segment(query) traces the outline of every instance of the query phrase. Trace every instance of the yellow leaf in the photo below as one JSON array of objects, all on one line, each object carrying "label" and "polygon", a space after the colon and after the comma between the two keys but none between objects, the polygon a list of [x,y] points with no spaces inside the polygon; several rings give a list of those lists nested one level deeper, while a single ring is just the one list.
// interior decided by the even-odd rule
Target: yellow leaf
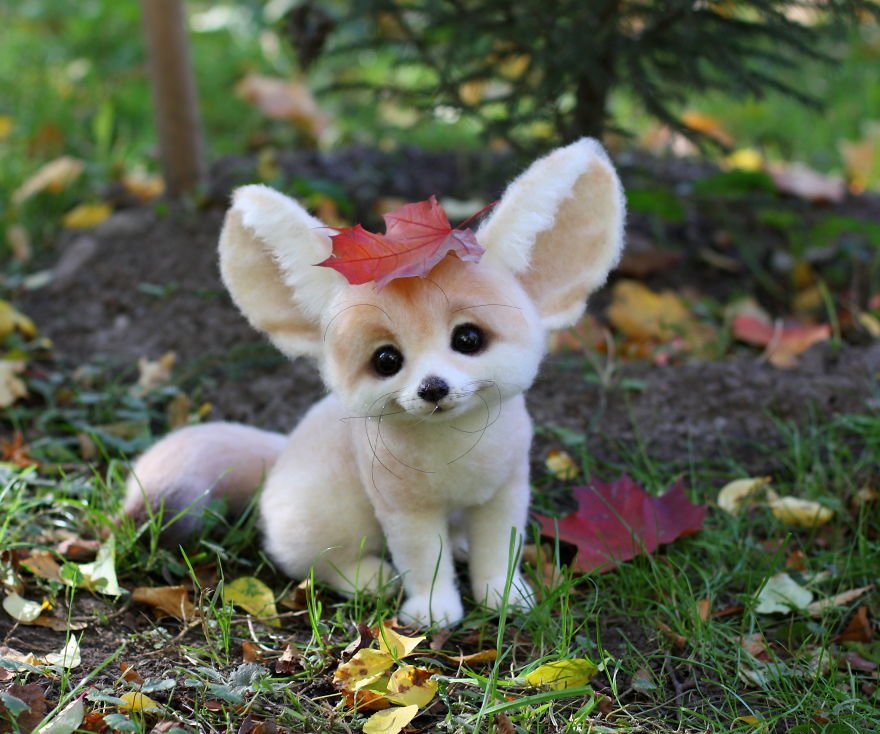
[{"label": "yellow leaf", "polygon": [[258,579],[253,577],[241,577],[224,586],[223,593],[224,601],[235,605],[272,626],[280,627],[280,620],[278,620],[274,594],[268,586]]},{"label": "yellow leaf", "polygon": [[363,729],[364,734],[399,734],[417,715],[419,708],[416,704],[403,707],[387,709],[373,714],[365,723]]},{"label": "yellow leaf", "polygon": [[725,129],[720,119],[711,115],[694,111],[689,111],[684,114],[681,119],[682,123],[689,128],[702,134],[714,139],[723,145],[728,146],[732,146],[734,142],[732,135]]},{"label": "yellow leaf", "polygon": [[52,192],[58,192],[63,190],[71,183],[77,179],[84,169],[84,161],[67,156],[63,156],[48,163],[39,169],[18,188],[12,195],[12,200],[15,206],[19,206],[29,198],[45,190]]},{"label": "yellow leaf", "polygon": [[381,625],[377,633],[379,650],[389,654],[395,659],[401,659],[411,654],[419,644],[425,640],[425,636],[421,636],[412,638],[400,634],[387,625]]},{"label": "yellow leaf", "polygon": [[117,705],[121,711],[128,711],[146,713],[160,713],[162,709],[159,704],[143,693],[130,691],[122,694],[120,698],[126,703]]},{"label": "yellow leaf", "polygon": [[571,456],[566,452],[562,450],[551,449],[548,453],[545,461],[545,465],[549,472],[556,478],[562,480],[573,480],[578,474],[578,468]]},{"label": "yellow leaf", "polygon": [[112,213],[113,209],[109,204],[101,202],[80,204],[63,216],[62,222],[63,226],[69,229],[87,229],[96,226],[106,220]]},{"label": "yellow leaf", "polygon": [[421,708],[425,706],[434,698],[438,689],[438,682],[432,678],[432,672],[426,669],[410,665],[404,665],[395,670],[391,676],[387,686],[387,698],[394,703],[400,705],[415,705]]},{"label": "yellow leaf", "polygon": [[0,115],[0,142],[6,140],[10,135],[14,125],[13,117],[6,115]]},{"label": "yellow leaf", "polygon": [[607,311],[608,318],[619,331],[636,340],[654,340],[667,342],[680,337],[693,350],[704,348],[711,337],[711,330],[705,325],[700,323],[677,294],[671,291],[656,293],[637,281],[622,280],[617,282],[612,291],[612,302]]},{"label": "yellow leaf", "polygon": [[14,331],[17,331],[27,338],[33,338],[37,333],[37,328],[32,320],[20,312],[7,301],[0,299],[0,341]]},{"label": "yellow leaf", "polygon": [[554,690],[576,687],[586,685],[591,677],[598,672],[597,666],[589,660],[584,658],[554,661],[540,666],[524,677],[530,686],[546,686]]},{"label": "yellow leaf", "polygon": [[834,514],[833,510],[813,501],[806,500],[790,496],[784,496],[772,500],[768,503],[774,516],[785,524],[806,528],[815,528],[825,524],[831,520]]},{"label": "yellow leaf", "polygon": [[371,685],[381,678],[392,666],[394,662],[393,657],[386,651],[365,648],[357,652],[348,662],[340,664],[334,674],[334,684],[339,688],[350,691],[356,691]]},{"label": "yellow leaf", "polygon": [[747,478],[731,481],[720,490],[717,500],[719,508],[732,515],[736,515],[742,508],[743,503],[762,488],[770,483],[772,477],[766,476],[755,478]]},{"label": "yellow leaf", "polygon": [[738,170],[750,172],[756,172],[762,170],[764,163],[763,157],[757,150],[750,148],[744,148],[736,150],[727,156],[724,160],[729,167]]},{"label": "yellow leaf", "polygon": [[137,587],[132,592],[132,601],[149,605],[156,609],[182,621],[186,621],[194,616],[194,607],[189,598],[189,594],[186,588],[182,586],[167,586],[165,587]]},{"label": "yellow leaf", "polygon": [[137,170],[124,176],[121,182],[126,191],[140,200],[145,202],[154,199],[164,193],[165,189],[165,184],[163,178],[157,175],[151,175],[141,170]]},{"label": "yellow leaf", "polygon": [[17,375],[24,370],[25,363],[21,361],[10,361],[4,360],[0,362],[0,408],[4,408],[11,405],[19,399],[27,396],[28,392],[24,383]]}]

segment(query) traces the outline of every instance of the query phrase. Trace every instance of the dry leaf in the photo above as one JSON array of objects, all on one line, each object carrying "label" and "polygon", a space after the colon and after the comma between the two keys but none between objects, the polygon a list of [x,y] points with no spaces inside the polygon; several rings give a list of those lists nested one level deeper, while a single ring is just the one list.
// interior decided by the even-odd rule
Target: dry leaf
[{"label": "dry leaf", "polygon": [[14,592],[8,592],[4,598],[2,604],[3,608],[11,617],[24,624],[31,624],[34,620],[38,618],[44,609],[48,608],[48,603],[31,601],[24,598]]},{"label": "dry leaf", "polygon": [[418,713],[418,706],[414,705],[390,708],[373,714],[365,723],[362,730],[364,734],[399,734],[415,717]]},{"label": "dry leaf", "polygon": [[118,705],[119,710],[144,713],[161,713],[162,709],[159,704],[143,693],[130,691],[122,694],[120,698],[126,703]]},{"label": "dry leaf", "polygon": [[5,300],[0,299],[0,342],[10,334],[16,331],[26,338],[30,339],[36,336],[38,332],[34,322],[28,317],[17,310],[12,304]]},{"label": "dry leaf", "polygon": [[730,147],[734,144],[734,140],[731,134],[724,128],[723,124],[719,118],[709,114],[693,111],[689,111],[682,114],[681,122],[688,128],[714,140],[726,147]]},{"label": "dry leaf", "polygon": [[301,656],[299,651],[291,645],[287,645],[281,656],[277,660],[275,666],[275,673],[283,675],[291,675],[299,666]]},{"label": "dry leaf", "polygon": [[696,605],[699,618],[704,622],[709,620],[712,616],[711,610],[712,606],[712,600],[709,598],[704,598],[697,601]]},{"label": "dry leaf", "polygon": [[425,636],[420,636],[412,638],[402,635],[391,628],[390,624],[386,622],[374,632],[378,642],[379,649],[388,654],[397,661],[411,654],[419,644],[426,640]]},{"label": "dry leaf", "polygon": [[768,504],[775,517],[785,524],[811,529],[825,524],[833,518],[834,512],[830,509],[816,502],[789,496],[784,496],[770,500]]},{"label": "dry leaf", "polygon": [[[263,661],[263,654],[257,644],[249,640],[244,640],[242,643],[242,658],[244,663],[257,663]],[[277,665],[276,663],[276,672],[280,672]]]},{"label": "dry leaf", "polygon": [[101,202],[94,202],[80,204],[70,211],[66,213],[62,219],[63,226],[68,229],[88,229],[96,226],[102,223],[112,214],[113,210],[109,204]]},{"label": "dry leaf", "polygon": [[460,665],[470,665],[480,663],[493,662],[497,657],[497,650],[493,648],[480,651],[475,653],[467,654],[452,655],[440,652],[435,654],[453,663]]},{"label": "dry leaf", "polygon": [[775,367],[785,369],[797,365],[797,356],[818,342],[831,338],[831,328],[829,324],[809,324],[787,323],[779,321],[774,323],[766,318],[751,314],[740,314],[733,319],[732,328],[733,335],[738,339],[747,343],[765,347],[765,357]]},{"label": "dry leaf", "polygon": [[68,156],[64,156],[47,163],[39,169],[20,186],[12,195],[12,201],[15,206],[19,206],[31,197],[43,191],[58,192],[63,190],[80,176],[85,166],[83,161]]},{"label": "dry leaf", "polygon": [[874,632],[873,627],[868,617],[868,608],[865,606],[859,606],[845,629],[834,639],[839,642],[847,641],[856,642],[870,642],[874,636]]},{"label": "dry leaf", "polygon": [[414,666],[406,665],[398,668],[391,676],[386,689],[386,696],[391,702],[402,706],[415,705],[420,708],[427,706],[437,693],[438,687],[438,682],[432,678],[432,671]]},{"label": "dry leaf", "polygon": [[570,455],[565,450],[550,449],[545,460],[545,465],[550,474],[557,479],[564,480],[572,480],[576,478],[579,472],[578,467]]},{"label": "dry leaf", "polygon": [[61,567],[60,574],[63,583],[78,588],[85,588],[91,591],[112,596],[119,596],[124,590],[118,584],[115,567],[115,538],[111,535],[106,542],[101,545],[94,562],[85,564],[76,564],[68,562]]},{"label": "dry leaf", "polygon": [[783,193],[815,203],[841,203],[846,195],[846,186],[842,177],[822,174],[801,163],[774,163],[769,166],[769,172],[778,190]]},{"label": "dry leaf", "polygon": [[139,685],[143,684],[144,680],[142,676],[138,672],[135,667],[125,662],[120,662],[119,666],[123,679],[130,683],[133,683]]},{"label": "dry leaf", "polygon": [[614,327],[627,336],[638,341],[673,342],[680,339],[690,351],[701,351],[714,339],[714,331],[705,324],[700,323],[678,295],[670,290],[656,293],[637,281],[619,280],[612,289],[612,301],[606,313]]},{"label": "dry leaf", "polygon": [[61,567],[56,561],[54,555],[49,551],[37,549],[33,549],[26,558],[21,559],[21,566],[36,576],[46,579],[60,582],[62,581],[60,573]]},{"label": "dry leaf", "polygon": [[268,586],[255,577],[241,577],[224,586],[223,591],[224,602],[233,604],[243,609],[250,614],[271,626],[280,627],[274,594]]},{"label": "dry leaf", "polygon": [[338,688],[350,691],[356,691],[371,685],[380,679],[394,665],[394,659],[388,652],[366,648],[356,653],[348,662],[341,663],[337,668],[334,674],[334,683]]},{"label": "dry leaf", "polygon": [[121,182],[125,190],[143,202],[147,202],[163,194],[165,190],[165,184],[163,179],[160,175],[149,174],[142,170],[136,170],[131,173],[123,176]]},{"label": "dry leaf", "polygon": [[870,591],[874,589],[874,584],[845,591],[830,597],[813,602],[807,606],[807,611],[813,616],[821,616],[822,612],[827,609],[846,605]]},{"label": "dry leaf", "polygon": [[81,664],[81,660],[78,640],[74,637],[70,637],[64,648],[58,653],[50,653],[45,656],[45,660],[48,665],[55,665],[69,669],[77,667]]},{"label": "dry leaf", "polygon": [[720,490],[717,500],[719,508],[731,515],[738,514],[746,500],[753,496],[756,492],[770,483],[772,477],[766,476],[765,477],[747,478],[731,481]]},{"label": "dry leaf", "polygon": [[13,224],[8,227],[6,233],[7,242],[13,257],[16,261],[24,263],[30,261],[33,254],[30,235],[26,228],[19,224]]},{"label": "dry leaf", "polygon": [[130,391],[137,396],[143,396],[170,379],[172,370],[177,358],[175,352],[168,352],[155,361],[142,357],[138,361],[139,376],[137,384]]},{"label": "dry leaf", "polygon": [[760,152],[752,148],[742,148],[734,151],[724,158],[724,162],[726,166],[732,169],[753,172],[761,171],[764,166],[764,159]]},{"label": "dry leaf", "polygon": [[14,121],[12,117],[8,115],[0,115],[0,142],[5,141],[10,135],[14,126]]},{"label": "dry leaf", "polygon": [[592,662],[585,658],[575,658],[573,659],[555,661],[540,666],[525,676],[524,680],[531,686],[546,686],[553,690],[558,690],[586,685],[591,677],[598,673],[598,667]]},{"label": "dry leaf", "polygon": [[795,582],[788,573],[783,572],[771,576],[762,587],[756,598],[757,604],[754,611],[761,614],[789,613],[793,610],[806,610],[813,599],[813,593]]},{"label": "dry leaf", "polygon": [[236,94],[255,106],[270,119],[288,121],[315,140],[319,139],[329,128],[330,117],[319,109],[318,105],[309,88],[302,82],[254,74],[249,74],[236,85]]},{"label": "dry leaf", "polygon": [[152,587],[137,587],[132,592],[132,601],[149,605],[159,612],[185,622],[193,618],[195,609],[190,599],[188,590],[183,586]]}]

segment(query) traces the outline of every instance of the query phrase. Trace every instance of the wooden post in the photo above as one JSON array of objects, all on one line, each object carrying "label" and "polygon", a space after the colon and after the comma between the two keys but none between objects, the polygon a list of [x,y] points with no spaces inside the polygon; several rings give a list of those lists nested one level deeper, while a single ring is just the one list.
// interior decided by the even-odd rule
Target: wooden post
[{"label": "wooden post", "polygon": [[142,10],[155,122],[157,127],[162,168],[168,194],[173,196],[192,191],[202,180],[205,172],[203,139],[201,129],[195,80],[190,61],[187,37],[187,26],[183,0],[140,0]]}]

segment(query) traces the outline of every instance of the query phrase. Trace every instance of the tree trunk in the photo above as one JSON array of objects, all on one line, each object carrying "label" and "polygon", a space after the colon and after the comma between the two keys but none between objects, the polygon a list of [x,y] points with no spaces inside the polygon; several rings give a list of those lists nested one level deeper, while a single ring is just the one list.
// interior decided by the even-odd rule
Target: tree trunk
[{"label": "tree trunk", "polygon": [[186,19],[182,0],[141,0],[155,120],[158,133],[161,162],[168,195],[176,196],[192,191],[203,179],[205,169],[203,140],[198,109],[196,86],[189,55]]}]

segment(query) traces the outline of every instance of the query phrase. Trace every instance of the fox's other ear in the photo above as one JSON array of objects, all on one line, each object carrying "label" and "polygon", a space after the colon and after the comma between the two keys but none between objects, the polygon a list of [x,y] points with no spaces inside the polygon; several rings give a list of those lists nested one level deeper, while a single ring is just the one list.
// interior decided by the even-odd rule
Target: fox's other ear
[{"label": "fox's other ear", "polygon": [[595,139],[583,138],[538,160],[510,184],[492,215],[479,229],[477,238],[487,251],[484,257],[513,271],[535,302],[545,327],[549,329],[573,324],[583,313],[588,295],[602,285],[619,258],[622,249],[625,200],[619,179],[603,148]]},{"label": "fox's other ear", "polygon": [[237,305],[255,328],[267,334],[279,350],[292,357],[304,355],[317,356],[321,345],[320,322],[323,313],[340,284],[340,275],[328,268],[313,267],[331,254],[331,244],[327,227],[310,215],[294,200],[266,186],[250,185],[236,190],[221,233],[219,247],[222,278]]}]

